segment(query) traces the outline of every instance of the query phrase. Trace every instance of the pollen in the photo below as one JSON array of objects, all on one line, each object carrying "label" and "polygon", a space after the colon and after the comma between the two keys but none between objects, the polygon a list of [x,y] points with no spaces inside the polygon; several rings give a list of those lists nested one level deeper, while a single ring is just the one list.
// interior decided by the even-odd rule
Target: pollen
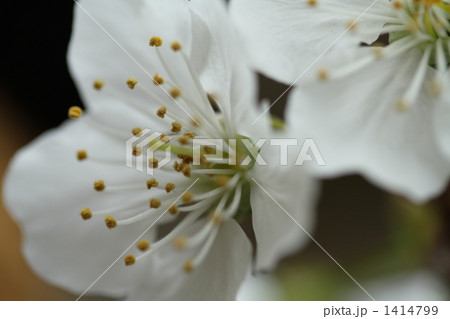
[{"label": "pollen", "polygon": [[173,190],[174,190],[176,186],[174,185],[176,184],[171,183],[167,183],[165,187],[166,192],[169,193]]},{"label": "pollen", "polygon": [[221,214],[214,214],[212,217],[212,221],[215,226],[220,226],[223,222],[223,218]]},{"label": "pollen", "polygon": [[383,58],[384,54],[384,49],[381,47],[374,47],[373,49],[373,53],[377,59],[379,59]]},{"label": "pollen", "polygon": [[104,182],[103,180],[99,180],[94,182],[94,189],[99,192],[104,191],[106,187]]},{"label": "pollen", "polygon": [[83,110],[79,107],[77,106],[73,106],[69,108],[68,113],[68,117],[72,119],[77,119],[81,117],[83,113]]},{"label": "pollen", "polygon": [[81,150],[77,151],[77,159],[80,161],[86,160],[88,156],[87,151],[85,150]]},{"label": "pollen", "polygon": [[318,71],[318,78],[323,81],[328,80],[329,76],[328,72],[324,69],[322,69]]},{"label": "pollen", "polygon": [[184,166],[181,170],[181,171],[185,177],[186,177],[190,178],[191,176],[191,167],[188,165]]},{"label": "pollen", "polygon": [[105,222],[106,226],[110,229],[115,228],[117,226],[117,222],[115,218],[109,215],[105,217]]},{"label": "pollen", "polygon": [[315,0],[307,0],[307,4],[311,6],[315,6],[319,3],[316,3],[319,1]]},{"label": "pollen", "polygon": [[349,21],[348,20],[347,25],[348,30],[353,31],[355,31],[357,28],[357,22],[355,21]]},{"label": "pollen", "polygon": [[158,109],[156,114],[161,118],[164,118],[167,111],[167,108],[164,106],[163,106]]},{"label": "pollen", "polygon": [[126,266],[130,266],[134,264],[135,264],[136,259],[135,258],[133,255],[127,255],[126,257],[125,255],[124,262]]},{"label": "pollen", "polygon": [[190,260],[189,260],[184,263],[183,268],[186,273],[190,273],[194,270],[194,266],[192,261]]},{"label": "pollen", "polygon": [[187,242],[187,238],[183,236],[180,236],[174,240],[173,245],[176,249],[182,249],[186,246]]},{"label": "pollen", "polygon": [[176,122],[172,122],[172,127],[171,131],[175,133],[177,133],[181,131],[182,127],[182,126],[179,122],[175,121]]},{"label": "pollen", "polygon": [[91,218],[92,217],[92,213],[90,209],[89,208],[85,208],[81,210],[80,214],[83,220],[87,220]]},{"label": "pollen", "polygon": [[147,189],[149,190],[153,187],[157,187],[159,184],[159,182],[154,178],[152,178],[146,181]]},{"label": "pollen", "polygon": [[126,82],[126,83],[130,89],[134,89],[137,84],[138,84],[138,80],[136,78],[132,77],[130,77]]},{"label": "pollen", "polygon": [[142,129],[138,127],[134,128],[131,131],[133,135],[140,137],[142,132]]},{"label": "pollen", "polygon": [[189,144],[189,137],[185,136],[182,136],[178,138],[178,142],[183,145],[185,145]]},{"label": "pollen", "polygon": [[171,205],[168,210],[171,215],[176,215],[180,212],[179,211],[176,205]]},{"label": "pollen", "polygon": [[156,85],[160,85],[164,84],[164,78],[159,76],[158,72],[157,74],[156,72],[155,75],[153,77],[153,83]]},{"label": "pollen", "polygon": [[160,140],[166,143],[170,141],[171,137],[163,133],[163,134],[160,135]]},{"label": "pollen", "polygon": [[140,240],[137,244],[137,248],[141,251],[145,251],[149,249],[150,247],[150,242],[144,239]]},{"label": "pollen", "polygon": [[194,138],[195,136],[196,135],[192,132],[187,132],[182,135],[190,138]]},{"label": "pollen", "polygon": [[197,128],[200,127],[200,120],[196,118],[192,118],[191,124],[195,127]]},{"label": "pollen", "polygon": [[139,147],[133,146],[132,155],[134,156],[138,156],[142,155],[143,151],[141,147]]},{"label": "pollen", "polygon": [[158,167],[158,163],[159,163],[158,159],[152,158],[150,158],[149,160],[148,158],[149,168],[156,168]]},{"label": "pollen", "polygon": [[103,87],[105,83],[103,80],[100,80],[98,79],[94,81],[93,85],[94,89],[99,90],[101,90]]},{"label": "pollen", "polygon": [[161,205],[161,200],[160,200],[156,198],[152,198],[151,200],[150,198],[150,208],[159,208]]},{"label": "pollen", "polygon": [[154,46],[159,47],[163,44],[163,40],[159,37],[158,36],[154,36],[150,39],[149,44],[150,46]]},{"label": "pollen", "polygon": [[183,202],[187,204],[191,202],[192,202],[193,198],[193,197],[192,193],[188,192],[185,192],[182,196],[182,198],[181,198]]},{"label": "pollen", "polygon": [[179,97],[180,95],[181,97],[181,90],[178,88],[175,87],[171,89],[169,93],[170,93],[171,97],[175,99]]},{"label": "pollen", "polygon": [[178,51],[182,49],[182,47],[180,43],[176,41],[175,41],[171,43],[171,47],[173,51]]},{"label": "pollen", "polygon": [[396,0],[398,1],[393,1],[393,5],[395,9],[401,9],[403,8],[403,4],[402,1],[400,1]]}]

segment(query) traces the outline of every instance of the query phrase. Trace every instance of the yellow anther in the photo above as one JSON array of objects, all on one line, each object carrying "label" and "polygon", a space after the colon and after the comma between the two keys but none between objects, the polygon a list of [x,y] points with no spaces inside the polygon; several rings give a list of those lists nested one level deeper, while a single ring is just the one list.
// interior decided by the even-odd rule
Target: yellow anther
[{"label": "yellow anther", "polygon": [[324,81],[328,79],[329,78],[329,74],[328,73],[325,69],[322,69],[318,71],[318,77],[319,79]]},{"label": "yellow anther", "polygon": [[99,192],[103,191],[106,187],[104,182],[103,180],[99,180],[94,182],[94,189]]},{"label": "yellow anther", "polygon": [[147,189],[149,190],[153,187],[157,187],[159,184],[159,182],[154,178],[152,178],[146,181]]},{"label": "yellow anther", "polygon": [[156,114],[161,118],[164,118],[167,111],[167,110],[166,106],[163,106],[158,109]]},{"label": "yellow anther", "polygon": [[154,158],[150,158],[148,161],[149,164],[148,164],[150,168],[157,168],[158,166],[159,161],[158,160]]},{"label": "yellow anther", "polygon": [[80,214],[83,220],[87,220],[91,218],[92,217],[92,213],[90,209],[89,208],[85,208],[81,210]]},{"label": "yellow anther", "polygon": [[220,187],[226,186],[231,178],[229,175],[217,175],[215,178],[215,180],[216,184]]},{"label": "yellow anther", "polygon": [[179,42],[175,41],[171,43],[171,46],[172,50],[177,51],[181,50],[182,48],[181,44]]},{"label": "yellow anther", "polygon": [[198,128],[198,126],[199,128],[201,123],[199,119],[195,118],[194,117],[191,121],[191,123],[193,126]]},{"label": "yellow anther", "polygon": [[162,45],[163,41],[160,37],[156,36],[154,36],[150,39],[149,44],[150,46],[154,46],[159,47]]},{"label": "yellow anther", "polygon": [[182,135],[190,138],[195,138],[195,134],[192,132],[187,132]]},{"label": "yellow anther", "polygon": [[142,155],[143,151],[144,150],[140,147],[133,146],[132,155],[134,156],[138,156]]},{"label": "yellow anther", "polygon": [[86,160],[88,156],[87,151],[85,150],[81,150],[77,151],[77,159],[80,161]]},{"label": "yellow anther", "polygon": [[178,138],[178,142],[183,145],[185,145],[189,144],[189,139],[190,141],[189,137],[183,136],[182,136]]},{"label": "yellow anther", "polygon": [[187,260],[183,266],[184,271],[188,273],[190,273],[194,270],[194,266],[192,261],[190,260],[188,260],[188,262]]},{"label": "yellow anther", "polygon": [[161,205],[161,200],[160,200],[156,198],[152,198],[151,200],[150,198],[150,208],[159,208]]},{"label": "yellow anther", "polygon": [[214,214],[212,217],[212,221],[215,226],[219,226],[223,223],[223,219],[222,214]]},{"label": "yellow anther", "polygon": [[130,266],[134,264],[135,264],[136,259],[135,258],[133,255],[127,255],[126,257],[125,255],[124,262],[126,266]]},{"label": "yellow anther", "polygon": [[83,110],[79,107],[77,106],[73,106],[69,108],[68,113],[68,117],[73,119],[77,119],[81,117],[83,113]]},{"label": "yellow anther", "polygon": [[136,78],[132,77],[130,77],[126,82],[126,83],[130,89],[134,89],[137,84],[138,84],[138,80]]},{"label": "yellow anther", "polygon": [[187,238],[183,236],[180,236],[174,240],[173,245],[176,249],[182,249],[186,246],[187,242]]},{"label": "yellow anther", "polygon": [[316,0],[307,0],[307,4],[311,6],[316,6],[318,1]]},{"label": "yellow anther", "polygon": [[110,229],[115,228],[117,226],[117,222],[115,218],[109,215],[105,217],[105,222],[106,226]]},{"label": "yellow anther", "polygon": [[193,198],[193,197],[192,193],[188,192],[185,192],[182,196],[182,198],[181,198],[183,202],[187,204],[188,203],[192,202]]},{"label": "yellow anther", "polygon": [[175,121],[176,122],[172,122],[172,127],[171,131],[175,133],[177,133],[181,131],[182,127],[182,126],[179,122]]},{"label": "yellow anther", "polygon": [[205,153],[210,154],[215,153],[215,149],[209,146],[204,146],[203,149]]},{"label": "yellow anther", "polygon": [[142,129],[138,127],[134,128],[131,131],[133,135],[140,137],[142,135],[141,132],[142,134]]},{"label": "yellow anther", "polygon": [[137,248],[141,251],[145,251],[149,249],[150,247],[150,242],[144,239],[140,240],[137,244]]},{"label": "yellow anther", "polygon": [[190,178],[191,176],[191,167],[188,165],[184,166],[181,170],[181,171],[185,177],[186,177]]},{"label": "yellow anther", "polygon": [[93,86],[96,90],[101,90],[103,87],[105,83],[103,80],[100,80],[98,79],[94,81]]},{"label": "yellow anther", "polygon": [[160,135],[160,139],[162,142],[166,143],[170,141],[171,137],[163,133],[163,134]]},{"label": "yellow anther", "polygon": [[181,91],[180,89],[175,87],[176,88],[172,88],[169,92],[172,98],[174,98],[174,99],[179,97],[180,95],[181,97]]},{"label": "yellow anther", "polygon": [[159,73],[155,73],[153,77],[153,83],[156,85],[160,85],[164,84],[164,78],[161,77],[157,74]]},{"label": "yellow anther", "polygon": [[171,183],[167,183],[165,187],[166,192],[169,193],[173,190],[174,190],[176,186],[174,185],[176,184]]},{"label": "yellow anther", "polygon": [[393,1],[393,5],[395,9],[399,9],[403,8],[403,2],[401,1],[396,0],[398,1]]},{"label": "yellow anther", "polygon": [[168,210],[171,215],[176,215],[180,212],[179,211],[176,205],[171,205]]}]

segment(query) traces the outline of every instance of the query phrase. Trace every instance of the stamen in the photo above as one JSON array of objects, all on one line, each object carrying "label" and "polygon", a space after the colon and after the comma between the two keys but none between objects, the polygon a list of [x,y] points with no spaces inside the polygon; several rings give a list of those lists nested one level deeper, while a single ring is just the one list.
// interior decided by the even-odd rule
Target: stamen
[{"label": "stamen", "polygon": [[138,156],[142,155],[143,151],[143,149],[141,147],[133,146],[132,153],[133,156]]},{"label": "stamen", "polygon": [[106,226],[110,229],[115,228],[117,226],[117,222],[116,219],[109,215],[105,217],[105,222]]},{"label": "stamen", "polygon": [[133,255],[127,255],[126,257],[125,255],[124,261],[126,266],[130,266],[134,264],[135,264],[136,259],[135,258]]},{"label": "stamen", "polygon": [[94,182],[94,189],[99,192],[104,191],[106,187],[104,182],[103,180],[99,180]]},{"label": "stamen", "polygon": [[164,118],[166,113],[167,113],[167,108],[164,106],[163,106],[158,109],[156,114],[161,118]]},{"label": "stamen", "polygon": [[150,208],[155,208],[155,209],[160,207],[161,205],[161,200],[156,198],[152,198],[151,200],[150,198]]},{"label": "stamen", "polygon": [[176,122],[172,122],[172,127],[171,131],[175,133],[177,133],[181,131],[182,127],[182,126],[179,122],[175,121]]},{"label": "stamen", "polygon": [[158,160],[154,158],[150,158],[148,161],[149,165],[149,168],[157,168],[158,166],[159,161]]},{"label": "stamen", "polygon": [[146,181],[147,189],[149,190],[153,187],[157,187],[159,184],[159,182],[154,178],[152,178]]},{"label": "stamen", "polygon": [[194,265],[192,261],[190,260],[188,260],[188,262],[187,260],[183,266],[184,271],[187,273],[191,273],[194,269]]},{"label": "stamen", "polygon": [[176,99],[177,98],[181,96],[181,90],[179,88],[173,87],[175,88],[172,88],[169,92],[172,98]]},{"label": "stamen", "polygon": [[154,46],[159,47],[163,44],[163,40],[159,37],[158,36],[154,36],[150,39],[149,44],[150,46]]},{"label": "stamen", "polygon": [[138,84],[138,80],[136,78],[130,77],[126,82],[126,83],[130,89],[134,89],[137,84]]},{"label": "stamen", "polygon": [[181,50],[182,48],[181,44],[179,42],[175,41],[176,42],[172,42],[171,46],[172,50],[177,51]]},{"label": "stamen", "polygon": [[138,137],[139,137],[143,134],[140,133],[142,133],[142,129],[138,127],[137,127],[135,128],[134,128],[131,130],[132,134]]},{"label": "stamen", "polygon": [[160,77],[157,72],[156,74],[155,72],[155,75],[153,77],[153,83],[156,85],[160,85],[164,84],[164,78]]},{"label": "stamen", "polygon": [[72,119],[77,119],[81,117],[83,113],[83,111],[80,107],[76,106],[72,106],[71,108],[70,106],[68,113],[68,117]]},{"label": "stamen", "polygon": [[83,208],[85,209],[81,210],[80,214],[83,220],[87,220],[91,218],[92,217],[92,213],[90,209],[88,208]]},{"label": "stamen", "polygon": [[175,184],[171,183],[167,183],[165,187],[166,192],[169,193],[173,190],[175,189]]},{"label": "stamen", "polygon": [[93,85],[94,89],[99,90],[101,90],[103,87],[105,83],[103,80],[100,80],[98,79],[94,81]]},{"label": "stamen", "polygon": [[140,251],[145,251],[149,249],[150,247],[150,242],[144,239],[143,239],[138,242],[137,247]]},{"label": "stamen", "polygon": [[79,150],[77,153],[77,159],[80,161],[86,160],[88,156],[87,153],[87,151],[85,150]]},{"label": "stamen", "polygon": [[179,212],[178,208],[176,207],[178,206],[172,205],[171,205],[168,210],[171,215],[177,215]]},{"label": "stamen", "polygon": [[188,203],[192,202],[193,198],[193,197],[192,193],[188,192],[185,192],[182,197],[182,201],[187,204]]},{"label": "stamen", "polygon": [[189,139],[190,141],[189,137],[185,136],[182,136],[178,138],[178,142],[183,145],[185,145],[189,144]]}]

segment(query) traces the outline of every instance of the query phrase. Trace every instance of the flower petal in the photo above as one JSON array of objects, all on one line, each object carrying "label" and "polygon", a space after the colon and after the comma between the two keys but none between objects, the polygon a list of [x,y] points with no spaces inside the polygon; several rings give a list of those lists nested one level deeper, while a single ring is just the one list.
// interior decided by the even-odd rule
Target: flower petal
[{"label": "flower petal", "polygon": [[[411,52],[401,57],[378,61],[371,64],[364,69],[343,78],[322,82],[303,83],[290,97],[287,118],[298,131],[300,135],[313,138],[325,161],[326,166],[316,166],[314,171],[321,176],[331,177],[354,172],[362,173],[373,182],[389,191],[404,195],[417,202],[425,201],[443,190],[450,173],[450,166],[437,145],[433,120],[434,107],[439,100],[430,97],[423,88],[416,103],[404,112],[396,110],[396,104],[405,92],[413,76],[420,59],[420,52]],[[430,67],[428,71],[430,78],[433,72]]]},{"label": "flower petal", "polygon": [[[444,95],[436,107],[434,115],[436,134],[437,139],[442,151],[446,154],[447,157],[450,161],[450,127],[449,123],[450,113],[450,91],[446,90],[447,91],[443,92]],[[448,72],[446,82],[448,85],[450,82],[450,72]]]},{"label": "flower petal", "polygon": [[237,292],[247,273],[250,264],[251,254],[251,246],[249,241],[240,226],[233,220],[228,220],[222,225],[211,249],[202,263],[190,273],[184,272],[183,267],[184,262],[192,257],[189,250],[185,251],[177,251],[172,247],[166,247],[152,257],[158,260],[153,269],[149,267],[147,273],[140,278],[140,284],[129,298],[131,300],[231,300],[235,299]]},{"label": "flower petal", "polygon": [[[308,5],[307,1],[291,0],[232,0],[230,8],[231,15],[239,31],[243,36],[249,51],[250,63],[259,71],[270,77],[290,85],[310,67],[321,54],[325,53],[335,41],[339,41],[348,50],[354,50],[360,42],[371,43],[378,38],[380,27],[385,23],[381,20],[374,22],[362,17],[357,27],[372,32],[357,34],[351,31],[346,32],[350,21],[359,17],[320,10],[320,6],[314,7]],[[356,1],[352,0],[318,0],[319,3],[338,8],[349,8],[361,14],[373,4],[373,0]],[[378,2],[368,12],[382,10],[382,1]],[[335,54],[341,54],[340,50],[331,50]]]},{"label": "flower petal", "polygon": [[[309,240],[309,236],[305,231],[312,233],[315,219],[314,211],[318,193],[318,183],[309,176],[302,167],[282,166],[277,166],[277,169],[269,169],[265,166],[260,166],[256,164],[252,175],[255,181],[252,183],[250,199],[251,203],[253,224],[257,245],[255,270],[260,271],[273,270],[280,259],[302,248]],[[268,151],[262,153],[265,160],[270,156]],[[267,160],[268,165],[276,165],[275,161]]]},{"label": "flower petal", "polygon": [[[65,288],[74,293],[81,293],[91,285],[138,237],[150,225],[144,224],[125,226],[110,230],[104,224],[104,216],[95,216],[96,210],[122,206],[128,202],[147,199],[147,195],[130,192],[107,192],[109,183],[137,183],[141,180],[144,190],[146,175],[121,165],[114,166],[89,162],[77,163],[76,152],[80,149],[87,149],[94,153],[101,150],[100,157],[123,159],[123,146],[121,142],[107,137],[81,122],[77,121],[64,124],[61,128],[47,132],[32,143],[18,152],[12,161],[4,182],[4,199],[9,211],[20,225],[24,236],[23,248],[24,254],[31,267],[35,272],[54,285]],[[116,298],[122,298],[130,291],[132,279],[143,269],[139,266],[133,269],[125,268],[121,259],[89,290],[88,294],[102,294]],[[107,189],[101,193],[96,193],[92,187],[94,180],[105,179]],[[80,216],[80,210],[88,206],[94,213],[92,219],[84,222]]]}]

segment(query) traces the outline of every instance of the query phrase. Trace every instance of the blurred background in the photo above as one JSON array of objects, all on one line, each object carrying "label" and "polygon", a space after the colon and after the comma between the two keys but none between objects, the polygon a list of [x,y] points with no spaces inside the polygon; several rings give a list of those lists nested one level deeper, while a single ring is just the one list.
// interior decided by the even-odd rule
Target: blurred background
[{"label": "blurred background", "polygon": [[[413,299],[447,300],[449,296],[450,278],[450,189],[439,197],[425,205],[417,206],[399,197],[384,192],[373,186],[360,176],[348,176],[340,178],[322,181],[322,193],[318,207],[318,224],[313,236],[338,262],[378,300]],[[16,151],[47,129],[57,126],[66,119],[67,108],[72,105],[82,105],[67,69],[65,57],[71,31],[73,1],[54,1],[26,7],[18,4],[2,8],[1,16],[3,43],[0,79],[0,144],[2,148],[0,155],[0,177],[2,181],[9,161]],[[333,300],[368,300],[367,296],[316,244],[312,243],[298,255],[284,259],[275,275],[263,276],[262,280],[249,282],[241,299]],[[0,300],[74,300],[76,297],[43,282],[30,270],[20,252],[21,238],[20,229],[10,218],[4,207],[0,204]],[[260,76],[260,96],[274,102],[287,87]],[[273,108],[275,114],[282,117],[286,95]]]}]

